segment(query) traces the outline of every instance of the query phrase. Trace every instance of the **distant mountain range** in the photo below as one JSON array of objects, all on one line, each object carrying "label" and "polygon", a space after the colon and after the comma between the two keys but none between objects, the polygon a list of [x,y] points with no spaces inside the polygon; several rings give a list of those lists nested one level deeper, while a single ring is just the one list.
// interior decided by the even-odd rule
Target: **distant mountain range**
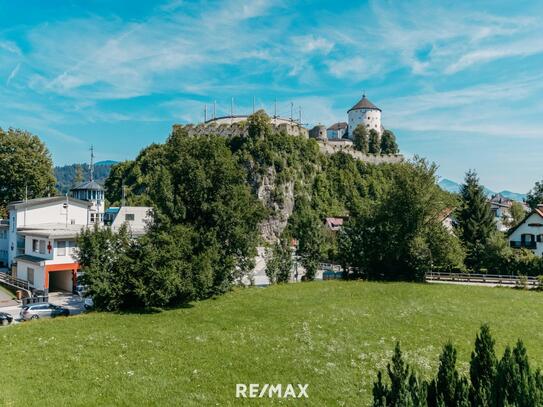
[{"label": "distant mountain range", "polygon": [[[459,193],[461,186],[460,184],[451,180],[447,179],[441,179],[438,184],[441,188],[449,192],[455,193]],[[526,198],[526,194],[517,193],[505,190],[498,192],[506,198],[520,202],[523,202]],[[497,192],[491,190],[485,187],[484,188],[485,194],[490,197],[496,194]]]}]

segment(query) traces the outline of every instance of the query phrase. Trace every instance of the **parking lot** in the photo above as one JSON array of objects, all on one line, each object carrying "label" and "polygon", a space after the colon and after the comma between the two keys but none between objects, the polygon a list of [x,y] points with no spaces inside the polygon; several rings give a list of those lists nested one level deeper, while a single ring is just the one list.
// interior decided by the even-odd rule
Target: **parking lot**
[{"label": "parking lot", "polygon": [[[70,315],[77,315],[84,311],[84,304],[80,296],[78,295],[62,292],[54,292],[49,294],[49,302],[56,305],[62,306],[70,310]],[[0,312],[4,312],[12,315],[14,319],[11,325],[21,323],[20,318],[19,320],[22,307],[20,301],[13,300],[12,298],[3,291],[0,291]]]}]

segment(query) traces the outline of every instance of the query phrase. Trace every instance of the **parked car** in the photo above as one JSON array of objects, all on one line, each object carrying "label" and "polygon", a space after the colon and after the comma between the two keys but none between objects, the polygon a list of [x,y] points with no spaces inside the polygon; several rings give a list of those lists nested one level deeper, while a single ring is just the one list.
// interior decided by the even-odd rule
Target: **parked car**
[{"label": "parked car", "polygon": [[13,319],[12,315],[2,312],[0,312],[0,325],[4,325],[3,326],[11,324],[11,323],[13,320]]},{"label": "parked car", "polygon": [[55,305],[50,303],[42,303],[38,304],[33,304],[25,306],[23,308],[20,315],[22,320],[27,320],[63,316],[68,316],[70,313],[68,309],[64,307]]}]

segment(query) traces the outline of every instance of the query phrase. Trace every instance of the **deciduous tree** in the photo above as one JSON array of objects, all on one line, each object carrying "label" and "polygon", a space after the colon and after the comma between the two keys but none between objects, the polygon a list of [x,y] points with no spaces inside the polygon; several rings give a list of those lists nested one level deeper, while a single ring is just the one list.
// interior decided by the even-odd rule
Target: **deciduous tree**
[{"label": "deciduous tree", "polygon": [[368,153],[368,133],[366,128],[363,124],[359,124],[353,131],[353,144],[355,149],[364,153]]},{"label": "deciduous tree", "polygon": [[0,217],[6,210],[7,204],[11,201],[22,200],[28,198],[46,197],[55,194],[55,181],[51,156],[43,142],[36,136],[28,132],[11,128],[5,131],[0,128]]}]

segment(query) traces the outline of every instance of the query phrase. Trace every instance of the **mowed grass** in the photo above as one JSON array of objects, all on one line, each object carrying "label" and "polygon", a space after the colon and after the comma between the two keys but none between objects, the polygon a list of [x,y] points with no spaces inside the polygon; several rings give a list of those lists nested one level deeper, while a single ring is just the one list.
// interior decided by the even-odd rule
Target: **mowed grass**
[{"label": "mowed grass", "polygon": [[[496,339],[499,355],[507,343],[513,344],[519,337],[525,341],[533,366],[543,366],[543,293],[494,288],[403,283],[315,282],[265,288],[240,289],[216,299],[196,303],[189,307],[152,314],[116,314],[94,313],[62,319],[38,321],[0,329],[0,405],[31,406],[144,406],[280,405],[368,405],[371,401],[371,390],[377,369],[385,369],[396,341],[400,341],[407,359],[425,376],[435,372],[442,344],[451,339],[459,350],[460,367],[466,372],[476,332],[482,323],[488,322]],[[308,383],[308,400],[263,399],[235,399],[235,383]]]}]

